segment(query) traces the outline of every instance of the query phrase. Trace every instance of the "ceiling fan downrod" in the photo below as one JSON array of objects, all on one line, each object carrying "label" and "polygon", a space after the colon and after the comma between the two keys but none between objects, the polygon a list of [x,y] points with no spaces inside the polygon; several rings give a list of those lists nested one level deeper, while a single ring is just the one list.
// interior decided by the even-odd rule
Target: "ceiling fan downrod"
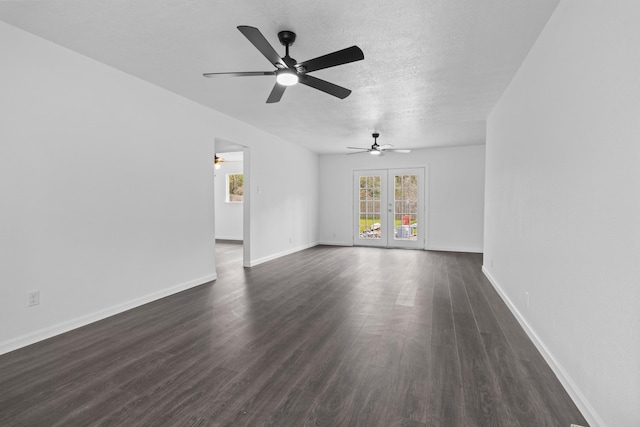
[{"label": "ceiling fan downrod", "polygon": [[376,132],[372,134],[372,136],[374,139],[374,144],[372,146],[372,150],[375,147],[379,147],[378,142],[377,144],[377,139],[380,135],[380,134]]},{"label": "ceiling fan downrod", "polygon": [[290,57],[289,52],[289,47],[294,43],[296,38],[296,34],[291,31],[286,30],[278,32],[278,38],[281,44],[285,46],[285,56],[282,58],[287,66],[295,69],[295,65],[298,64],[296,60]]}]

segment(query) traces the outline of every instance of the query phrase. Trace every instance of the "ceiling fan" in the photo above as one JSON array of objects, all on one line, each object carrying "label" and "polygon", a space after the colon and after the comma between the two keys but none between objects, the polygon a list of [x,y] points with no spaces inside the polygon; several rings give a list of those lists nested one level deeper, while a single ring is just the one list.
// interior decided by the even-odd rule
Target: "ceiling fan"
[{"label": "ceiling fan", "polygon": [[218,169],[221,167],[222,163],[229,162],[240,162],[236,160],[226,160],[225,158],[215,155],[214,160],[214,166],[217,170]]},{"label": "ceiling fan", "polygon": [[266,102],[271,103],[279,102],[282,97],[286,87],[300,83],[342,99],[346,98],[352,91],[345,88],[307,74],[311,72],[364,59],[364,55],[360,47],[354,46],[299,63],[289,56],[289,47],[295,42],[296,34],[291,31],[280,31],[277,36],[286,49],[285,57],[280,57],[258,29],[250,26],[237,26],[238,30],[277,68],[273,71],[243,72],[206,73],[202,75],[208,78],[230,76],[276,76],[276,82]]},{"label": "ceiling fan", "polygon": [[367,152],[373,155],[382,155],[386,152],[394,152],[406,154],[406,153],[410,153],[411,149],[394,149],[392,144],[388,144],[378,145],[377,138],[381,135],[377,132],[372,134],[373,139],[374,137],[374,142],[370,148],[360,147],[345,147],[348,149],[357,150],[361,150],[357,152],[348,153],[348,155],[363,153]]}]

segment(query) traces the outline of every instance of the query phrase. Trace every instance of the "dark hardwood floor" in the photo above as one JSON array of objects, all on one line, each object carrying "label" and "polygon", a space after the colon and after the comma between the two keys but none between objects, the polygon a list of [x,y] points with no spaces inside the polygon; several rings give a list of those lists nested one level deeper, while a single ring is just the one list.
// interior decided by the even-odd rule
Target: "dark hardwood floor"
[{"label": "dark hardwood floor", "polygon": [[481,255],[453,253],[342,247],[316,247],[248,269],[242,269],[242,247],[236,243],[217,244],[218,280],[135,309],[0,357],[0,426],[76,426],[101,425],[128,426],[485,426],[565,426],[587,423],[481,271]]}]

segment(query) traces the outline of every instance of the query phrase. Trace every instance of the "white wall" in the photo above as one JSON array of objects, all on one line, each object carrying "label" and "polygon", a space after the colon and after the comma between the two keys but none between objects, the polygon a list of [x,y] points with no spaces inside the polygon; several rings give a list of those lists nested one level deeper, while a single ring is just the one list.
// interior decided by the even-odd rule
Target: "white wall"
[{"label": "white wall", "polygon": [[226,174],[234,174],[243,173],[242,152],[219,153],[218,151],[217,155],[231,161],[220,162],[220,168],[215,170],[215,223],[216,239],[235,240],[243,240],[243,203],[230,203],[226,202]]},{"label": "white wall", "polygon": [[[213,172],[214,140],[218,137],[251,147],[251,180],[265,190],[251,199],[251,259],[254,263],[317,243],[318,156],[269,134],[73,52],[0,22],[0,49],[4,61],[0,71],[0,237],[0,353],[4,352],[177,291],[215,278],[214,241],[214,189]],[[29,308],[25,307],[27,290],[41,289],[41,305]]]},{"label": "white wall", "polygon": [[317,231],[319,182],[318,155],[307,150],[291,144],[278,143],[274,138],[269,139],[250,136],[246,138],[235,138],[226,135],[224,139],[233,140],[250,147],[250,158],[245,154],[244,161],[250,163],[250,176],[247,176],[245,166],[245,202],[250,199],[250,266],[254,265],[297,251],[317,245],[319,236]]},{"label": "white wall", "polygon": [[[550,363],[592,426],[630,427],[640,425],[640,57],[640,1],[566,0],[561,3],[488,120],[484,268]],[[524,291],[530,294],[529,308],[525,305]]]},{"label": "white wall", "polygon": [[[428,224],[427,249],[476,252],[482,252],[483,244],[484,182],[484,146],[467,146],[460,147],[413,150],[410,154],[389,153],[381,157],[374,157],[365,153],[352,155],[320,155],[320,175],[321,183],[320,198],[319,239],[323,244],[353,245],[353,171],[361,169],[381,169],[407,167],[425,167],[427,186],[427,220]],[[394,145],[401,146],[400,142],[393,141]]]}]

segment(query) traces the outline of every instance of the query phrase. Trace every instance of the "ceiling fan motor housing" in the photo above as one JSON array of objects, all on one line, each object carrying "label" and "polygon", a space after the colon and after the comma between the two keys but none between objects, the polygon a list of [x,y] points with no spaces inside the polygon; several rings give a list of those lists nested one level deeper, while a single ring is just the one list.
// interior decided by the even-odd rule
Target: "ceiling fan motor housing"
[{"label": "ceiling fan motor housing", "polygon": [[294,43],[296,38],[296,34],[291,31],[286,30],[278,32],[278,36],[279,40],[282,45],[286,46],[290,46]]}]

